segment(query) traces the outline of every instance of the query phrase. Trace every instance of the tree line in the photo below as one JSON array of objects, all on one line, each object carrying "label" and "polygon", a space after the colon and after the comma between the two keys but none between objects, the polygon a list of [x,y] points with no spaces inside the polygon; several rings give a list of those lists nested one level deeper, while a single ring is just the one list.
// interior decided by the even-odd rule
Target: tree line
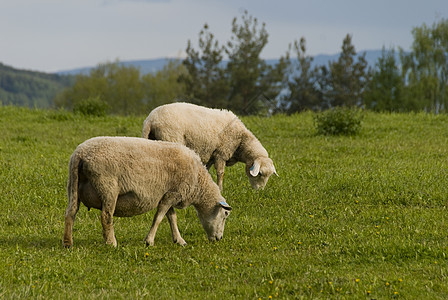
[{"label": "tree line", "polygon": [[357,107],[379,111],[403,112],[408,111],[425,111],[439,113],[448,112],[448,20],[443,19],[429,27],[425,24],[412,30],[414,40],[410,51],[383,48],[382,55],[373,67],[369,66],[363,54],[357,54],[350,34],[343,39],[340,54],[337,60],[322,66],[313,66],[313,57],[307,54],[305,37],[293,42],[276,64],[270,65],[259,56],[267,44],[269,35],[265,24],[245,11],[240,18],[233,18],[230,40],[223,44],[217,40],[206,23],[200,31],[197,46],[188,40],[185,60],[173,60],[159,72],[142,76],[137,68],[121,66],[118,62],[101,64],[87,75],[78,75],[75,84],[54,98],[56,106],[73,109],[84,104],[93,105],[104,105],[111,114],[143,114],[162,104],[177,101],[186,101],[210,107],[227,108],[241,115],[276,113],[290,114],[306,110],[318,111],[340,106]]}]

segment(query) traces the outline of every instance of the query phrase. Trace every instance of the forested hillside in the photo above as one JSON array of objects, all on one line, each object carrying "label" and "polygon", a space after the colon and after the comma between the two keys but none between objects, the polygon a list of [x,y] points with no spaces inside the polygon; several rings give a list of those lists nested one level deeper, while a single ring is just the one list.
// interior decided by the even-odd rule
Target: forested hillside
[{"label": "forested hillside", "polygon": [[47,108],[52,106],[54,96],[73,84],[75,80],[74,76],[61,75],[15,69],[0,63],[0,103],[31,107]]}]

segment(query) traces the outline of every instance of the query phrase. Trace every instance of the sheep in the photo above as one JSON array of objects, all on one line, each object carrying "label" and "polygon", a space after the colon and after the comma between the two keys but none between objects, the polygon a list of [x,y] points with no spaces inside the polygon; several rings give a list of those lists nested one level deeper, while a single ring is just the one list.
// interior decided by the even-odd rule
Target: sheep
[{"label": "sheep", "polygon": [[214,165],[217,175],[217,183],[221,191],[223,190],[223,179],[225,166],[231,166],[238,162],[242,162],[246,165],[245,170],[252,187],[257,190],[264,188],[271,174],[277,174],[273,163],[266,150],[255,136],[250,132],[236,115],[230,111],[226,110],[212,109],[188,103],[172,103],[160,106],[151,111],[143,123],[142,138],[154,140],[161,140],[179,143],[185,145],[196,152],[207,169]]},{"label": "sheep", "polygon": [[154,240],[157,229],[164,216],[168,218],[174,243],[185,245],[185,241],[181,236],[177,226],[177,219],[174,208],[182,209],[193,205],[210,241],[222,239],[226,219],[232,209],[221,195],[218,187],[196,154],[186,147],[173,143],[128,137],[97,137],[88,140],[79,145],[71,156],[69,165],[68,196],[68,204],[65,214],[65,227],[63,241],[64,247],[70,247],[74,244],[72,234],[75,217],[81,202],[89,209],[93,208],[101,210],[101,220],[105,243],[117,246],[113,225],[113,216],[122,217],[129,217],[142,214],[152,209],[157,208],[150,230],[145,239],[146,245],[154,245]]}]

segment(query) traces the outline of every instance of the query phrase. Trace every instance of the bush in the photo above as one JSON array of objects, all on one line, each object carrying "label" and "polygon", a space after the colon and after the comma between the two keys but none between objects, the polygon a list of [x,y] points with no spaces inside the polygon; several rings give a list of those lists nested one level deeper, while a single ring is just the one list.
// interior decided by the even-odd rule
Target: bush
[{"label": "bush", "polygon": [[318,134],[325,135],[355,135],[360,131],[361,127],[361,123],[363,116],[361,109],[342,107],[337,107],[332,109],[319,113],[314,116],[314,123],[316,127]]},{"label": "bush", "polygon": [[105,116],[109,107],[107,103],[102,100],[99,96],[95,97],[90,97],[86,99],[79,102],[75,103],[73,110],[74,113],[78,113],[83,115],[96,116]]}]

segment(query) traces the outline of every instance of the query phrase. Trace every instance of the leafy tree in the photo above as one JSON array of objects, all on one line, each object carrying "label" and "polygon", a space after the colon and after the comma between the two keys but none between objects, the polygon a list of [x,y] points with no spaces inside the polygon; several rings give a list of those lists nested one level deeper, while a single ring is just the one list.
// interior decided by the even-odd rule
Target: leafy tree
[{"label": "leafy tree", "polygon": [[352,44],[352,39],[350,35],[348,35],[343,39],[342,51],[337,62],[330,62],[328,73],[326,70],[322,70],[321,79],[327,89],[325,92],[328,102],[331,107],[338,106],[358,106],[362,104],[362,99],[365,88],[369,78],[369,70],[367,70],[367,62],[365,59],[365,53],[358,57],[358,61],[355,62],[356,53],[355,48]]},{"label": "leafy tree", "polygon": [[72,110],[78,103],[90,98],[95,98],[104,100],[107,87],[107,81],[104,75],[105,67],[99,64],[96,69],[92,69],[89,76],[80,74],[76,76],[75,82],[73,86],[66,89],[59,94],[54,98],[54,102],[57,107],[63,107]]},{"label": "leafy tree", "polygon": [[144,106],[143,97],[144,99],[144,93],[140,78],[140,71],[136,68],[131,66],[127,67],[116,62],[97,65],[97,68],[91,70],[90,75],[77,75],[75,83],[73,87],[67,89],[55,98],[55,103],[60,106],[72,109],[79,103],[90,99],[94,99],[105,102],[111,113],[117,114],[132,115],[140,114]]},{"label": "leafy tree", "polygon": [[448,83],[448,20],[443,19],[438,23],[434,23],[430,29],[425,23],[420,27],[414,28],[412,32],[414,39],[411,53],[407,55],[402,51],[403,76],[408,84],[408,95],[412,97],[429,111],[435,112],[448,111],[448,91],[447,87]]},{"label": "leafy tree", "polygon": [[289,90],[289,94],[284,97],[283,101],[286,106],[285,110],[289,113],[299,112],[305,110],[317,110],[321,108],[322,96],[317,84],[318,76],[318,68],[312,68],[313,57],[306,55],[306,40],[302,37],[299,42],[295,41],[294,44],[293,49],[297,57],[296,63],[291,71],[292,73],[291,79],[288,83]]},{"label": "leafy tree", "polygon": [[387,51],[383,48],[381,56],[376,64],[376,68],[373,73],[372,77],[368,84],[364,97],[364,103],[367,108],[379,111],[394,111],[396,112],[412,110],[416,110],[418,108],[407,102],[404,92],[404,84],[399,67],[397,63],[394,48]]},{"label": "leafy tree", "polygon": [[144,93],[140,78],[140,72],[138,68],[131,66],[127,67],[116,63],[107,65],[105,74],[107,79],[107,85],[108,87],[105,94],[105,100],[111,107],[111,111],[112,113],[128,115],[136,115],[140,114],[144,105],[143,99],[144,97]]},{"label": "leafy tree", "polygon": [[189,39],[186,51],[188,57],[182,62],[188,73],[179,75],[179,81],[185,84],[185,88],[186,98],[192,102],[211,107],[225,107],[229,87],[222,64],[223,59],[224,47],[219,45],[218,41],[215,40],[214,35],[210,32],[207,24],[205,24],[199,35],[199,51],[194,50]]},{"label": "leafy tree", "polygon": [[185,86],[183,82],[179,82],[178,78],[187,74],[185,66],[179,60],[170,60],[166,66],[160,71],[154,74],[150,73],[147,74],[142,77],[142,81],[144,93],[144,98],[145,108],[149,111],[158,106],[175,101],[177,99],[183,98],[185,94]]}]

